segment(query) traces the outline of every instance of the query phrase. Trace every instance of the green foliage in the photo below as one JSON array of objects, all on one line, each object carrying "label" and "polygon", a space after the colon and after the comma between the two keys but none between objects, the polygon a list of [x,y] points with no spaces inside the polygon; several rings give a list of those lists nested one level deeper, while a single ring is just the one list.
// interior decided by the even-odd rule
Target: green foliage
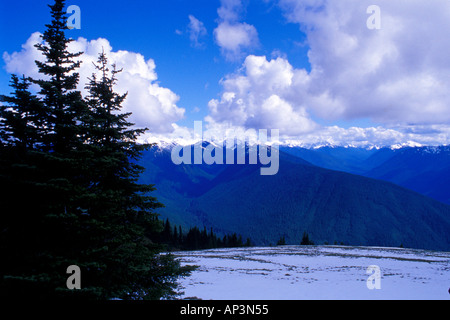
[{"label": "green foliage", "polygon": [[[2,205],[0,243],[0,253],[2,257],[0,286],[2,297],[41,299],[108,299],[112,298],[131,299],[153,299],[175,297],[178,277],[188,275],[192,268],[182,267],[173,256],[161,253],[165,248],[154,241],[161,230],[155,209],[163,206],[150,194],[154,189],[153,185],[137,183],[144,168],[135,163],[150,145],[136,143],[137,137],[147,129],[131,129],[132,124],[126,120],[129,114],[120,112],[122,103],[127,96],[114,93],[115,75],[119,72],[113,65],[111,71],[106,57],[102,52],[96,66],[101,77],[94,74],[87,85],[90,94],[85,99],[75,89],[79,80],[76,71],[80,63],[72,60],[82,53],[68,53],[67,46],[70,40],[65,37],[66,21],[63,0],[57,0],[51,7],[52,20],[43,36],[44,44],[36,45],[46,58],[44,62],[36,62],[40,73],[46,75],[45,80],[35,80],[13,76],[11,81],[12,95],[1,97],[0,122],[0,183],[8,188],[0,195]],[[76,265],[81,268],[82,290],[69,290],[66,286],[66,267]],[[37,97],[28,91],[31,82],[41,87]]]},{"label": "green foliage", "polygon": [[19,153],[23,155],[25,151],[34,147],[37,142],[41,140],[44,133],[42,115],[44,107],[40,100],[28,90],[31,83],[29,78],[23,76],[20,80],[16,75],[12,75],[10,85],[13,90],[10,96],[0,95],[0,101],[7,104],[0,106],[0,138],[4,147],[14,147]]}]

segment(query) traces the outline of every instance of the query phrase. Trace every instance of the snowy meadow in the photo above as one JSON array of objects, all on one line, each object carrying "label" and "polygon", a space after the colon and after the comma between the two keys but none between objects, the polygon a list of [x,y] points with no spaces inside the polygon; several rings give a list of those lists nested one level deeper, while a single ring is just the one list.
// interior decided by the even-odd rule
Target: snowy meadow
[{"label": "snowy meadow", "polygon": [[198,269],[180,283],[183,288],[182,298],[197,298],[205,300],[291,300],[314,299],[344,299],[355,300],[359,299],[408,300],[422,299],[445,300],[450,299],[450,252],[445,252],[400,248],[336,246],[279,246],[277,247],[265,247],[216,249],[175,253],[176,257],[181,260],[182,264],[197,265]]}]

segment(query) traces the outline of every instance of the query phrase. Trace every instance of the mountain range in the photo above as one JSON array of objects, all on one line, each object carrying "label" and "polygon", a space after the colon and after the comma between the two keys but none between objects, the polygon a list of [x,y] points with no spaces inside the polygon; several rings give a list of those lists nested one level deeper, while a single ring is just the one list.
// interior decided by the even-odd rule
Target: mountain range
[{"label": "mountain range", "polygon": [[388,181],[420,193],[450,205],[450,146],[429,146],[427,147],[416,147],[369,149],[360,148],[326,147],[315,149],[310,149],[295,147],[280,147],[283,151],[302,158],[320,167],[361,175],[372,178]]},{"label": "mountain range", "polygon": [[294,147],[280,147],[279,170],[276,175],[264,176],[260,174],[261,164],[224,165],[216,164],[174,164],[171,160],[171,149],[154,147],[145,153],[139,163],[146,168],[140,182],[156,184],[155,196],[166,206],[158,212],[174,223],[185,227],[194,226],[213,228],[218,234],[235,232],[251,239],[255,245],[273,245],[283,236],[288,244],[298,244],[305,231],[316,244],[330,243],[342,243],[352,245],[400,246],[438,250],[450,250],[450,205],[430,197],[448,200],[448,187],[445,178],[449,171],[449,147],[434,148],[370,149],[331,147],[309,149]]}]

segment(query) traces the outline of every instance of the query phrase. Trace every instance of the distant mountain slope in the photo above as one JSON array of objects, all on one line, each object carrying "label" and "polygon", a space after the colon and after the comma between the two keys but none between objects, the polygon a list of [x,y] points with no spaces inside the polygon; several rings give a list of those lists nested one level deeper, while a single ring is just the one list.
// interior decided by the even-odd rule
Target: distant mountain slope
[{"label": "distant mountain slope", "polygon": [[226,168],[221,165],[176,165],[172,162],[170,149],[160,149],[155,147],[144,153],[143,157],[138,163],[146,168],[140,179],[141,182],[146,183],[155,184],[156,190],[154,194],[160,202],[164,204],[166,208],[160,210],[165,216],[170,217],[172,223],[186,227],[203,225],[203,218],[196,215],[189,211],[192,200],[209,188],[211,182],[217,175],[221,171]]},{"label": "distant mountain slope", "polygon": [[[329,146],[312,149],[297,147],[281,146],[280,150],[291,155],[301,158],[317,166],[328,169],[360,174],[367,171],[373,167],[369,161],[366,161],[381,151],[376,149],[369,149],[349,147],[331,147]],[[378,162],[375,164],[379,164],[382,162]]]},{"label": "distant mountain slope", "polygon": [[385,148],[368,150],[360,148],[328,147],[323,147],[315,149],[307,149],[299,147],[280,147],[283,151],[292,155],[306,160],[319,167],[361,175],[394,183],[445,203],[450,204],[450,147],[441,146],[439,147],[405,147],[398,149]]},{"label": "distant mountain slope", "polygon": [[236,232],[252,239],[256,244],[263,245],[274,244],[281,236],[285,236],[287,243],[299,243],[303,232],[307,231],[316,243],[332,242],[337,241],[352,245],[408,246],[417,248],[450,250],[450,206],[444,204],[390,183],[341,172],[320,168],[300,159],[280,153],[280,165],[278,174],[271,176],[260,176],[259,165],[174,165],[170,159],[170,151],[164,150],[158,153],[153,150],[147,153],[141,163],[148,169],[141,181],[148,183],[155,183],[158,190],[155,195],[167,206],[161,212],[178,224],[193,225],[205,225],[221,232]]},{"label": "distant mountain slope", "polygon": [[450,204],[450,147],[427,147],[403,148],[395,151],[388,159],[364,174],[369,177],[390,181],[448,204]]}]

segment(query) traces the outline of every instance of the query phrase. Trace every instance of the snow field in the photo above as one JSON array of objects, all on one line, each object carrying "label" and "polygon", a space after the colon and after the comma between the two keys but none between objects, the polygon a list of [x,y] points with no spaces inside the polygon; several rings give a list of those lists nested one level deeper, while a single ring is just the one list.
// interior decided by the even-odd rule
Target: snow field
[{"label": "snow field", "polygon": [[[291,300],[314,299],[385,299],[389,300],[440,299],[450,299],[450,252],[444,252],[395,248],[335,246],[280,246],[278,247],[267,247],[216,249],[174,253],[183,264],[198,265],[198,269],[180,282],[184,292],[181,298],[194,297],[202,299],[227,300]],[[368,289],[367,282],[372,272],[367,273],[367,268],[372,265],[378,266],[381,272],[380,289]]]}]

